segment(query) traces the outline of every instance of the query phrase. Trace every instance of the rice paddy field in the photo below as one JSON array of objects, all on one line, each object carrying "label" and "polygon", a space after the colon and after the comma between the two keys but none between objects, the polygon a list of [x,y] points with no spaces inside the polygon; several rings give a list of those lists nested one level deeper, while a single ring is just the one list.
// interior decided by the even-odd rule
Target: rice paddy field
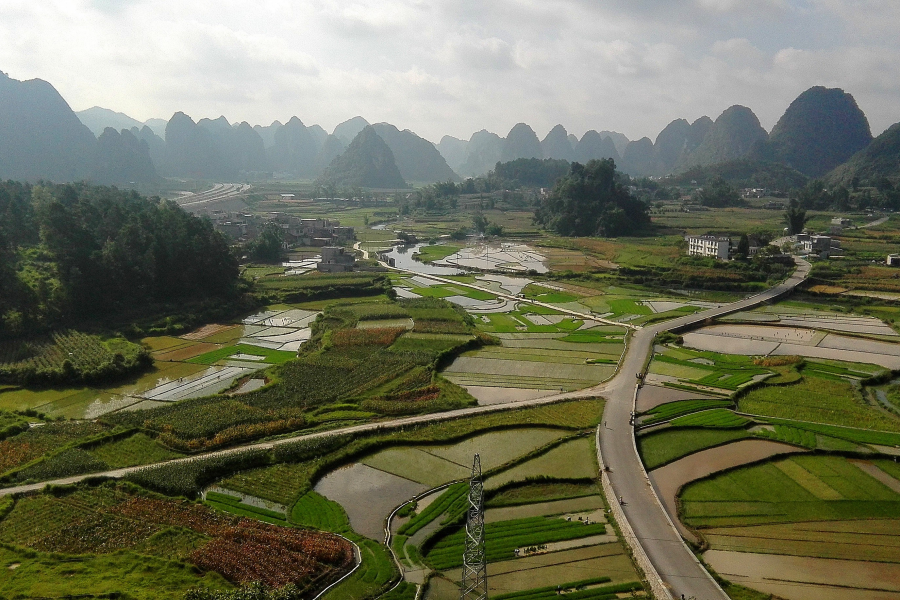
[{"label": "rice paddy field", "polygon": [[884,324],[868,317],[796,312],[777,305],[742,315],[733,324],[717,325],[684,335],[685,346],[657,346],[643,387],[637,397],[638,448],[655,488],[682,535],[704,551],[704,558],[721,576],[734,583],[790,600],[900,598],[900,556],[897,545],[900,520],[900,469],[894,461],[900,452],[900,416],[888,399],[895,386],[884,371],[900,347]]},{"label": "rice paddy field", "polygon": [[709,547],[705,557],[721,573],[727,573],[733,581],[788,598],[894,598],[900,591],[900,473],[894,462],[883,459],[852,459],[844,457],[809,455],[792,457],[738,469],[688,485],[681,494],[684,521],[705,537]]},{"label": "rice paddy field", "polygon": [[34,410],[49,417],[79,418],[94,418],[116,411],[158,406],[160,402],[169,402],[214,394],[231,387],[236,380],[293,358],[299,345],[309,338],[309,325],[319,313],[283,305],[243,319],[246,323],[230,325],[210,324],[181,336],[156,336],[142,339],[141,344],[150,351],[153,361],[152,367],[140,375],[117,385],[104,387],[14,388],[0,391],[0,408],[11,410]]}]

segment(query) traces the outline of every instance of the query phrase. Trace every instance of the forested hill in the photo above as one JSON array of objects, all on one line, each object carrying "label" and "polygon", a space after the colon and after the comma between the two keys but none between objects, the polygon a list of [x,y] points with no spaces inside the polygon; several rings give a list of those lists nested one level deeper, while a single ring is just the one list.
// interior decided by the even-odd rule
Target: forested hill
[{"label": "forested hill", "polygon": [[224,238],[206,221],[189,215],[174,203],[111,188],[84,184],[32,185],[8,181],[0,184],[0,335],[12,335],[46,329],[62,323],[100,316],[106,319],[126,313],[134,313],[151,304],[229,297],[234,293],[239,268]]}]

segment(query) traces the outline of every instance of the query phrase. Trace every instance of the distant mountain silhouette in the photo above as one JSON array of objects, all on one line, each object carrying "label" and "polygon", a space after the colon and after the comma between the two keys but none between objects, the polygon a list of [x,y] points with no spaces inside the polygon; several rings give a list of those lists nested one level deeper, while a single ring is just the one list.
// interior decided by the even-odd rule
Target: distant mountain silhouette
[{"label": "distant mountain silhouette", "polygon": [[623,155],[626,148],[630,141],[625,135],[618,132],[605,130],[598,132],[602,138],[610,137],[613,142],[619,155]]},{"label": "distant mountain silhouette", "polygon": [[140,139],[127,129],[123,129],[121,133],[112,128],[108,128],[98,137],[96,159],[90,177],[91,182],[106,185],[126,186],[133,184],[159,183],[161,179],[157,172],[151,159],[147,142]]},{"label": "distant mountain silhouette", "polygon": [[541,142],[541,149],[545,158],[549,158],[565,160],[571,162],[575,160],[575,151],[569,140],[567,131],[560,123],[552,128],[545,138]]},{"label": "distant mountain silhouette", "polygon": [[92,170],[97,144],[95,137],[76,115],[52,85],[40,79],[25,81],[15,80],[0,72],[0,178],[32,181],[42,179],[63,182],[79,180],[88,176]]},{"label": "distant mountain silhouette", "polygon": [[604,137],[598,132],[593,130],[589,130],[583,136],[574,150],[575,160],[583,164],[589,161],[589,160],[611,158],[615,161],[617,165],[621,162],[621,158],[612,139],[608,136]]},{"label": "distant mountain silhouette", "polygon": [[274,145],[275,132],[283,125],[279,120],[275,120],[269,126],[254,125],[253,128],[263,141],[264,146],[267,150]]},{"label": "distant mountain silhouette", "polygon": [[863,149],[852,156],[848,161],[834,169],[825,178],[829,183],[842,184],[849,187],[854,177],[858,177],[862,185],[875,185],[885,177],[896,181],[900,176],[900,123],[896,123],[877,137]]},{"label": "distant mountain silhouette", "polygon": [[466,159],[460,170],[459,174],[465,177],[472,177],[482,175],[491,170],[501,158],[501,153],[504,140],[494,133],[482,130],[473,134],[468,143],[466,152]]},{"label": "distant mountain silhouette", "polygon": [[370,188],[394,189],[407,187],[398,169],[391,149],[370,124],[364,128],[352,141],[345,152],[333,160],[322,175],[322,179],[343,186],[357,186]]},{"label": "distant mountain silhouette", "polygon": [[686,119],[676,119],[664,128],[658,135],[654,144],[654,148],[658,162],[665,172],[670,172],[681,159],[693,149],[688,149],[688,142],[691,135],[691,126]]},{"label": "distant mountain silhouette", "polygon": [[645,176],[657,173],[661,170],[657,159],[653,142],[649,138],[645,137],[638,140],[629,142],[622,157],[621,163],[617,165],[619,169],[633,176]]},{"label": "distant mountain silhouette", "polygon": [[465,162],[468,142],[448,135],[444,135],[436,146],[438,150],[452,169],[459,174],[462,166]]},{"label": "distant mountain silhouette", "polygon": [[[736,105],[725,110],[716,120],[710,128],[699,145],[682,160],[679,166],[681,170],[696,166],[704,166],[741,158],[747,155],[756,143],[767,141],[768,134],[761,126],[755,114],[747,107]],[[701,120],[698,130],[706,126]]]},{"label": "distant mountain silhouette", "polygon": [[145,125],[139,129],[138,127],[132,127],[130,132],[138,139],[146,143],[148,147],[149,155],[154,164],[158,173],[160,166],[165,164],[167,151],[165,141],[160,137],[148,126]]},{"label": "distant mountain silhouette", "polygon": [[273,144],[268,151],[269,163],[273,170],[290,173],[299,177],[313,177],[319,173],[316,168],[316,160],[320,146],[315,135],[308,129],[298,117],[294,116],[285,124],[275,131]]},{"label": "distant mountain silhouette", "polygon": [[343,141],[347,145],[367,126],[369,125],[368,121],[359,115],[337,125],[332,133],[334,135]]},{"label": "distant mountain silhouette", "polygon": [[500,162],[509,162],[521,158],[543,158],[543,154],[540,142],[532,128],[524,123],[517,123],[510,131],[502,144]]},{"label": "distant mountain silhouette", "polygon": [[321,149],[321,148],[329,134],[318,124],[314,124],[306,127],[315,140],[318,148]]},{"label": "distant mountain silhouette", "polygon": [[746,158],[742,158],[713,165],[692,168],[680,174],[666,179],[667,183],[679,185],[688,185],[694,182],[701,185],[720,177],[736,188],[766,188],[772,190],[786,191],[804,187],[809,180],[807,176],[788,166],[769,162],[763,162]]},{"label": "distant mountain silhouette", "polygon": [[207,128],[198,126],[190,117],[181,112],[176,112],[166,125],[166,160],[163,170],[163,175],[198,179],[229,180],[236,177],[235,167],[227,163],[218,144],[218,139]]},{"label": "distant mountain silhouette", "polygon": [[379,123],[372,126],[381,139],[385,141],[392,151],[396,164],[404,180],[410,181],[430,183],[449,180],[458,181],[459,177],[449,166],[444,158],[432,143],[420,137],[409,130],[400,131],[395,126],[388,123]]},{"label": "distant mountain silhouette", "polygon": [[157,118],[152,118],[145,121],[144,125],[150,128],[156,135],[162,139],[164,139],[165,133],[165,129],[167,125],[167,121],[165,119]]},{"label": "distant mountain silhouette", "polygon": [[793,101],[773,129],[767,143],[761,144],[754,149],[753,155],[761,159],[787,164],[812,177],[819,177],[836,167],[867,146],[872,140],[869,123],[851,95],[838,88],[828,88],[817,86],[805,91]]},{"label": "distant mountain silhouette", "polygon": [[339,156],[346,150],[347,146],[341,139],[329,134],[325,140],[315,159],[314,168],[316,173],[321,174],[335,158]]},{"label": "distant mountain silhouette", "polygon": [[223,172],[230,173],[232,178],[237,177],[243,173],[266,170],[267,164],[264,142],[257,132],[246,122],[233,126],[223,115],[214,120],[204,118],[197,122],[197,126],[207,131],[212,137],[215,148],[221,156]]},{"label": "distant mountain silhouette", "polygon": [[94,105],[94,107],[84,110],[75,113],[81,122],[89,128],[94,135],[98,137],[102,135],[107,128],[111,128],[117,131],[134,127],[143,128],[143,123],[123,113],[100,107]]}]

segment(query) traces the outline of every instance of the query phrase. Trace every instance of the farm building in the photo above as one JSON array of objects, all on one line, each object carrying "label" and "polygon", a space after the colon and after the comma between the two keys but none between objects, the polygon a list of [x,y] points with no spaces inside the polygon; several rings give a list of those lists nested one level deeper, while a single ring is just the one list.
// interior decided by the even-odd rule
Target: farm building
[{"label": "farm building", "polygon": [[886,264],[887,266],[896,267],[900,266],[900,254],[887,254]]},{"label": "farm building", "polygon": [[729,252],[731,244],[730,238],[707,235],[701,236],[688,236],[685,238],[688,244],[688,254],[691,256],[698,256],[711,257],[726,261],[729,257]]},{"label": "farm building", "polygon": [[334,273],[335,272],[349,272],[353,270],[355,261],[355,257],[351,254],[345,253],[344,247],[326,246],[321,248],[321,259],[317,267],[319,271]]}]

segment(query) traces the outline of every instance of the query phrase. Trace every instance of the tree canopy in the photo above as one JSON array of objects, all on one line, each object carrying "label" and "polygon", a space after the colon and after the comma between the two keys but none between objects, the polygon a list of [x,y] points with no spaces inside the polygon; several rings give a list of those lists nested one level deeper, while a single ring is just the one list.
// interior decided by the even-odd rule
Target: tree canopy
[{"label": "tree canopy", "polygon": [[622,182],[612,159],[591,160],[586,164],[572,163],[567,175],[559,179],[548,197],[544,199],[535,213],[535,222],[545,228],[565,236],[598,236],[611,237],[633,235],[650,222],[647,205],[632,196]]},{"label": "tree canopy", "polygon": [[30,185],[8,182],[0,184],[0,333],[16,333],[22,329],[68,319],[103,315],[138,308],[153,302],[227,295],[233,291],[239,269],[224,237],[214,230],[210,222],[185,213],[175,202],[144,198],[135,192],[87,185]]},{"label": "tree canopy", "polygon": [[715,177],[695,193],[695,198],[699,201],[701,205],[709,207],[730,207],[744,204],[737,190],[733,187],[722,177]]}]

